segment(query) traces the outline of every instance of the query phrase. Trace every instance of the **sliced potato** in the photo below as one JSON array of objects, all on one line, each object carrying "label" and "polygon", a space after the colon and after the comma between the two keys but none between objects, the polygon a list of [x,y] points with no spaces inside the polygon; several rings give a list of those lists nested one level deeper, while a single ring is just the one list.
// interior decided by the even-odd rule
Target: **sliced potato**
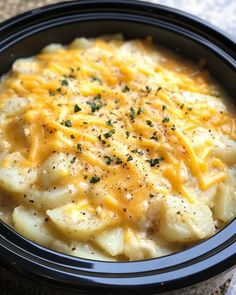
[{"label": "sliced potato", "polygon": [[47,210],[47,214],[50,218],[55,226],[64,234],[68,236],[73,239],[84,241],[88,240],[108,226],[110,226],[116,222],[117,222],[117,218],[115,214],[110,211],[103,209],[102,214],[98,216],[93,208],[85,202],[81,202],[76,204],[72,203],[52,210]]},{"label": "sliced potato", "polygon": [[147,238],[144,238],[140,236],[133,230],[129,228],[125,233],[124,248],[124,254],[131,260],[141,260],[146,259],[153,258],[157,256],[157,250],[155,242]]},{"label": "sliced potato", "polygon": [[214,150],[214,155],[218,158],[222,160],[226,165],[231,166],[236,164],[236,146],[228,146],[224,147],[216,147]]},{"label": "sliced potato", "polygon": [[215,230],[214,223],[212,216],[212,213],[208,206],[203,203],[199,201],[196,201],[192,204],[189,203],[183,198],[175,196],[168,196],[168,197],[160,199],[161,204],[160,208],[159,227],[159,231],[161,236],[168,241],[175,242],[190,242],[200,240],[208,237],[214,234]]},{"label": "sliced potato", "polygon": [[65,187],[60,187],[53,189],[43,191],[35,190],[36,189],[32,190],[31,189],[24,193],[24,199],[29,202],[34,202],[34,206],[38,208],[51,209],[71,203],[75,196],[77,192],[77,190],[74,185],[69,185]]},{"label": "sliced potato", "polygon": [[42,165],[40,169],[39,175],[39,179],[42,186],[47,187],[54,184],[55,183],[59,183],[63,182],[63,178],[68,175],[69,171],[69,167],[71,164],[71,158],[67,155],[64,153],[55,153],[46,160]]},{"label": "sliced potato", "polygon": [[2,110],[2,111],[8,115],[14,115],[23,113],[28,102],[27,101],[25,98],[17,97],[13,98],[12,98],[5,101],[4,106]]},{"label": "sliced potato", "polygon": [[213,209],[214,215],[216,218],[224,222],[228,222],[234,218],[236,217],[236,193],[234,189],[229,185],[223,184],[223,183],[219,185],[217,194],[215,200],[215,205]]},{"label": "sliced potato", "polygon": [[121,228],[114,228],[116,229],[108,230],[96,236],[95,241],[101,249],[102,249],[108,253],[112,256],[120,255],[123,251],[124,245],[124,230]]},{"label": "sliced potato", "polygon": [[32,169],[15,167],[10,167],[12,168],[0,168],[0,187],[6,191],[8,192],[15,193],[24,193],[29,187],[36,179],[37,175],[36,171]]},{"label": "sliced potato", "polygon": [[78,38],[74,39],[74,40],[69,46],[70,48],[75,49],[87,49],[91,47],[92,47],[92,41],[86,38],[82,37],[80,38]]},{"label": "sliced potato", "polygon": [[106,261],[116,261],[115,259],[107,255],[96,249],[89,244],[81,242],[73,242],[69,245],[64,242],[59,240],[55,240],[52,244],[51,247],[53,250],[67,254],[87,259],[97,260]]},{"label": "sliced potato", "polygon": [[38,67],[38,65],[35,59],[36,58],[31,57],[29,58],[21,58],[16,60],[13,64],[12,69],[14,73],[19,74],[30,74],[35,73]]},{"label": "sliced potato", "polygon": [[13,223],[15,228],[20,234],[33,241],[39,244],[46,246],[50,246],[50,245],[54,238],[52,231],[50,230],[46,224],[45,219],[45,218],[36,211],[22,206],[19,206],[14,209],[13,216]]}]

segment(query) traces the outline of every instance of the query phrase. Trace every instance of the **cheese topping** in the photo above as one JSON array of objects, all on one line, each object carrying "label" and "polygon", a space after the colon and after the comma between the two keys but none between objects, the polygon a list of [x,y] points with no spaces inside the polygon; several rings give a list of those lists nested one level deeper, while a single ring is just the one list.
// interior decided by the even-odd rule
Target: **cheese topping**
[{"label": "cheese topping", "polygon": [[[78,38],[68,46],[51,44],[35,57],[16,60],[11,71],[3,77],[0,86],[0,183],[4,215],[10,210],[4,202],[10,198],[18,204],[13,213],[13,226],[22,234],[37,242],[66,253],[84,257],[93,257],[91,253],[97,252],[96,259],[134,260],[160,256],[176,251],[191,243],[208,237],[216,232],[215,223],[227,222],[215,208],[219,187],[235,179],[231,172],[235,163],[229,165],[223,151],[228,148],[232,153],[236,153],[236,122],[220,99],[222,93],[202,67],[183,60],[167,50],[155,48],[151,39],[125,41],[119,35],[92,39]],[[22,225],[22,220],[33,218],[40,231],[35,235],[29,225]]]}]

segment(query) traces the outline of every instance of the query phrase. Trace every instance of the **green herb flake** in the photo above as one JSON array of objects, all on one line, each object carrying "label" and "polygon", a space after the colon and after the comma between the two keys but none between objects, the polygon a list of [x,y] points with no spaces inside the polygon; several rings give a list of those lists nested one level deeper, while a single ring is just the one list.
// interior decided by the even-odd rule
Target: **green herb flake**
[{"label": "green herb flake", "polygon": [[154,158],[146,161],[149,162],[150,166],[150,167],[154,167],[159,165],[160,161],[164,160],[164,158],[162,157],[158,158]]},{"label": "green herb flake", "polygon": [[176,126],[174,125],[172,125],[171,130],[174,131],[176,130]]},{"label": "green herb flake", "polygon": [[130,151],[133,153],[137,153],[135,154],[143,155],[144,154],[143,151],[139,151],[138,149],[134,149]]},{"label": "green herb flake", "polygon": [[126,84],[122,90],[123,93],[126,93],[130,91],[130,89]]},{"label": "green herb flake", "polygon": [[107,126],[109,126],[113,127],[112,120],[108,120],[106,123]]},{"label": "green herb flake", "polygon": [[107,155],[103,157],[105,158],[103,159],[106,159],[106,164],[109,165],[113,162],[113,158]]},{"label": "green herb flake", "polygon": [[102,86],[102,79],[99,77],[94,75],[94,76],[91,77],[92,82],[96,81],[100,83]]},{"label": "green herb flake", "polygon": [[72,123],[71,120],[66,120],[65,123],[64,123],[66,127],[72,127]]},{"label": "green herb flake", "polygon": [[106,141],[102,139],[102,135],[100,135],[97,137],[99,141],[103,144],[106,144]]},{"label": "green herb flake", "polygon": [[64,78],[61,82],[61,85],[64,86],[68,86],[69,84],[67,80],[65,79]]},{"label": "green herb flake", "polygon": [[141,115],[144,111],[144,109],[140,107],[137,112],[137,115]]},{"label": "green herb flake", "polygon": [[74,156],[71,161],[72,164],[75,163],[76,159],[76,156]]},{"label": "green herb flake", "polygon": [[153,89],[149,86],[146,86],[145,89],[147,93],[150,93],[152,90]]},{"label": "green herb flake", "polygon": [[122,164],[123,162],[121,158],[117,157],[116,165],[117,164]]},{"label": "green herb flake", "polygon": [[126,132],[126,138],[128,139],[130,135],[130,131],[126,131],[125,134]]},{"label": "green herb flake", "polygon": [[94,112],[102,108],[103,105],[102,104],[100,101],[97,103],[93,101],[92,102],[88,101],[87,103],[90,107],[92,112]]},{"label": "green herb flake", "polygon": [[133,160],[133,157],[132,156],[128,154],[127,156],[127,160],[128,162]]},{"label": "green herb flake", "polygon": [[75,104],[74,107],[74,111],[75,113],[81,111],[82,109],[77,105],[79,104]]},{"label": "green herb flake", "polygon": [[51,96],[55,96],[55,92],[53,90],[49,90],[50,97]]},{"label": "green herb flake", "polygon": [[80,152],[81,154],[82,152],[82,147],[80,143],[77,143],[77,148]]},{"label": "green herb flake", "polygon": [[133,107],[131,107],[130,110],[130,117],[132,121],[135,119],[136,115],[135,116],[135,111]]},{"label": "green herb flake", "polygon": [[57,92],[61,93],[62,91],[63,90],[59,87],[58,89],[57,87]]},{"label": "green herb flake", "polygon": [[162,109],[163,111],[167,109],[167,106],[166,105],[162,105]]},{"label": "green herb flake", "polygon": [[154,140],[157,141],[158,141],[158,137],[156,136],[157,132],[155,131],[151,137],[149,138]]},{"label": "green herb flake", "polygon": [[104,137],[107,139],[111,137],[113,133],[114,135],[115,131],[113,128],[112,130],[111,130],[108,132],[104,134]]},{"label": "green herb flake", "polygon": [[146,120],[146,124],[151,127],[153,127],[153,125],[152,121],[148,120]]},{"label": "green herb flake", "polygon": [[164,123],[168,123],[170,120],[170,118],[168,117],[164,117],[166,118],[163,118],[162,122]]},{"label": "green herb flake", "polygon": [[192,111],[192,107],[188,107],[187,110]]},{"label": "green herb flake", "polygon": [[99,177],[95,175],[96,176],[94,176],[90,179],[90,183],[93,183],[94,184],[100,181],[100,177]]}]

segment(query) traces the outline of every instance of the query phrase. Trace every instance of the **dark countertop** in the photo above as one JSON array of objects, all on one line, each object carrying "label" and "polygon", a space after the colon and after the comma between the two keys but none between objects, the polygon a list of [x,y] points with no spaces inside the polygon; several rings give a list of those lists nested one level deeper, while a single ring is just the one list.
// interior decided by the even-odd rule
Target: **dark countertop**
[{"label": "dark countertop", "polygon": [[[192,0],[148,0],[151,2],[158,3],[179,9],[195,15],[211,23],[219,28],[236,41],[236,0],[208,0],[204,1]],[[39,295],[43,294],[47,295],[52,294],[50,291],[43,290],[32,283],[26,284],[27,281],[21,280],[18,276],[0,268],[0,295]],[[0,21],[2,21],[25,11],[48,4],[56,3],[62,1],[52,0],[0,0]],[[236,295],[236,274],[229,288],[230,282],[227,282],[212,295]],[[58,295],[62,293],[56,291]]]}]

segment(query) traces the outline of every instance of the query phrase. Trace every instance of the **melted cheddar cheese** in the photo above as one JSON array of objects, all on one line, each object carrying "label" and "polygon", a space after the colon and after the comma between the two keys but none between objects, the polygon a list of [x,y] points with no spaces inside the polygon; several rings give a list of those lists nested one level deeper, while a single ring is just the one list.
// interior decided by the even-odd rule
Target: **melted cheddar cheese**
[{"label": "melted cheddar cheese", "polygon": [[[236,129],[236,120],[227,110],[221,99],[223,95],[203,67],[184,60],[165,49],[153,46],[152,39],[125,41],[119,35],[92,39],[78,38],[67,46],[51,44],[36,56],[15,61],[11,71],[3,77],[0,86],[0,162],[1,218],[27,237],[50,248],[77,256],[106,260],[136,260],[160,256],[177,251],[193,243],[213,235],[218,229],[236,216],[236,199],[231,187],[235,181]],[[229,190],[225,196],[225,186]]]}]

